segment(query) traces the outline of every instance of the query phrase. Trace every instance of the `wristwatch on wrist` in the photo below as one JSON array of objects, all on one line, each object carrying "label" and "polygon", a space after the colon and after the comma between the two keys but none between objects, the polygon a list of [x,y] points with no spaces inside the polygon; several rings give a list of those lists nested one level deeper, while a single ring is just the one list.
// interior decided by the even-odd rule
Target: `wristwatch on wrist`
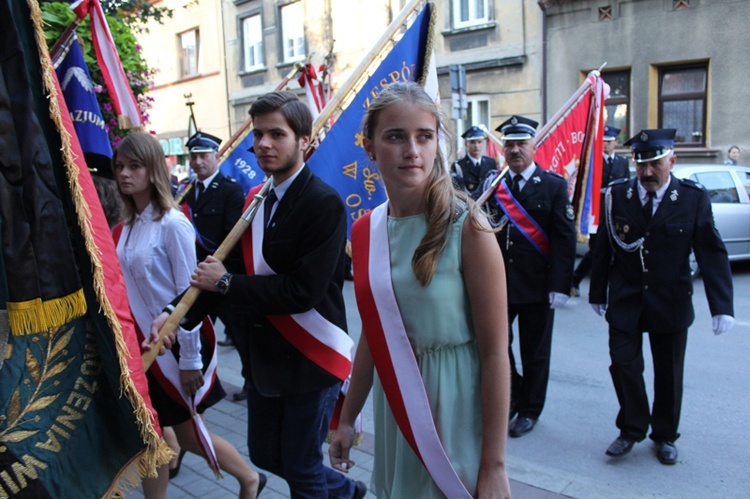
[{"label": "wristwatch on wrist", "polygon": [[233,274],[229,273],[225,273],[216,283],[217,289],[218,287],[218,292],[222,295],[226,295],[229,289],[230,284]]}]

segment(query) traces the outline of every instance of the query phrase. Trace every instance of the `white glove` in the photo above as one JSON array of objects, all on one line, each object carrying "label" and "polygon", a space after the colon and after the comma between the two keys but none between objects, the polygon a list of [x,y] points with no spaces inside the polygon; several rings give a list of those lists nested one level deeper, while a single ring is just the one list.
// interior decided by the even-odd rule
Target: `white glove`
[{"label": "white glove", "polygon": [[717,315],[712,317],[712,329],[714,334],[717,335],[727,332],[734,326],[735,320],[732,316],[726,315]]},{"label": "white glove", "polygon": [[553,309],[559,308],[563,306],[568,302],[569,296],[565,294],[557,292],[550,292],[549,295],[550,308]]},{"label": "white glove", "polygon": [[604,316],[606,312],[607,308],[607,304],[590,304],[595,313],[600,316]]}]

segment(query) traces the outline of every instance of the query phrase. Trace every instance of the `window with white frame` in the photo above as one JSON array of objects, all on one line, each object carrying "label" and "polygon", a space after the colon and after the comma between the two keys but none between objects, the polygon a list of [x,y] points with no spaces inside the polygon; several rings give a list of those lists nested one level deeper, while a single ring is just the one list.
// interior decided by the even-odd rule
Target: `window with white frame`
[{"label": "window with white frame", "polygon": [[453,16],[453,28],[461,28],[475,25],[485,23],[489,20],[488,7],[488,0],[452,0]]},{"label": "window with white frame", "polygon": [[280,9],[282,56],[282,62],[294,62],[305,58],[304,18],[302,2],[295,2],[282,6]]},{"label": "window with white frame", "polygon": [[260,14],[256,14],[242,19],[243,64],[241,68],[245,71],[250,71],[264,67],[263,40],[263,34]]},{"label": "window with white frame", "polygon": [[487,97],[469,96],[467,99],[467,104],[466,127],[483,125],[489,130],[490,118],[489,101]]},{"label": "window with white frame", "polygon": [[180,45],[180,65],[181,71],[180,76],[184,78],[198,74],[199,70],[199,33],[198,29],[194,29],[185,32],[178,35],[178,42]]}]

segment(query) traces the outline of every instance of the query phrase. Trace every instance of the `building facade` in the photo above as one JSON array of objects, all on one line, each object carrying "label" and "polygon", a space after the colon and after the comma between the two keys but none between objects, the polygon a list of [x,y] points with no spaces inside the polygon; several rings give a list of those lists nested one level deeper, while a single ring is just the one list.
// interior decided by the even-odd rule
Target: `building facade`
[{"label": "building facade", "polygon": [[185,105],[188,100],[194,102],[193,109],[198,129],[227,140],[230,132],[223,20],[227,2],[223,0],[165,0],[151,3],[173,9],[173,17],[165,19],[163,24],[152,22],[148,24],[147,30],[137,35],[149,67],[158,69],[154,81],[155,86],[151,93],[155,100],[150,116],[150,127],[164,148],[168,163],[180,176],[187,173],[187,153],[185,146],[188,134],[188,121],[191,110]]},{"label": "building facade", "polygon": [[[542,121],[541,87],[542,63],[541,27],[542,13],[534,0],[436,0],[437,35],[434,46],[440,84],[441,101],[447,116],[453,117],[449,127],[460,135],[467,126],[482,124],[492,130],[511,114],[523,114]],[[248,107],[259,96],[274,89],[298,62],[314,50],[313,63],[318,66],[330,52],[333,56],[331,85],[334,92],[345,81],[407,2],[400,0],[371,1],[363,0],[235,0],[230,2],[226,33],[227,73],[232,127],[234,131],[246,120]],[[465,110],[456,117],[452,110],[453,98],[449,68],[461,65],[466,73]],[[290,82],[289,88],[298,89],[296,82]]]},{"label": "building facade", "polygon": [[607,63],[601,73],[611,88],[611,95],[607,103],[607,123],[621,129],[621,142],[644,128],[676,128],[676,150],[681,162],[722,164],[729,146],[737,145],[744,151],[750,146],[744,103],[750,99],[750,90],[746,83],[750,77],[750,64],[744,54],[746,47],[750,46],[750,33],[744,25],[750,16],[750,0],[547,0],[540,2],[544,15],[543,41],[547,48],[544,75],[547,114],[553,114],[580,84],[586,73]]}]

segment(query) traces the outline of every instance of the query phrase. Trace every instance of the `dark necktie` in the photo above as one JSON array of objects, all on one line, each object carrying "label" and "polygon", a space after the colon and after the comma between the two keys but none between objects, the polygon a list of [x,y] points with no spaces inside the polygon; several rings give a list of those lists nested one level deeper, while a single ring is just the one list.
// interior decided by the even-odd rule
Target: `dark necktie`
[{"label": "dark necktie", "polygon": [[203,183],[203,182],[198,181],[196,184],[196,193],[195,197],[196,201],[198,201],[203,193],[205,187]]},{"label": "dark necktie", "polygon": [[268,194],[265,200],[264,205],[264,227],[267,227],[271,216],[272,209],[277,200],[277,197],[275,193],[275,190],[271,189]]},{"label": "dark necktie", "polygon": [[655,197],[656,193],[654,192],[648,192],[647,194],[648,198],[646,203],[643,206],[644,215],[647,222],[651,221],[653,209],[653,201]]},{"label": "dark necktie", "polygon": [[611,156],[607,158],[607,166],[611,169],[613,165],[613,156],[612,158]]},{"label": "dark necktie", "polygon": [[511,192],[514,197],[518,196],[520,192],[520,183],[522,178],[523,177],[519,174],[512,176],[512,185]]}]

